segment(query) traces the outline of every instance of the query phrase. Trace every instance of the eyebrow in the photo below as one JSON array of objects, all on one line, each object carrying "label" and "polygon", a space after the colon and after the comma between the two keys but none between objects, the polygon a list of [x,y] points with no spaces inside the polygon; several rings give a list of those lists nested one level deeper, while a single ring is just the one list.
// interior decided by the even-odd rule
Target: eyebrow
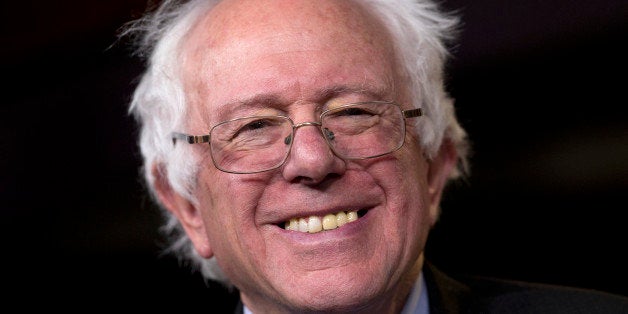
[{"label": "eyebrow", "polygon": [[[282,92],[273,92],[269,93],[260,93],[247,98],[234,100],[220,105],[216,116],[223,117],[231,113],[240,111],[246,108],[264,108],[279,104],[287,104],[293,102],[282,96]],[[377,99],[383,99],[391,93],[390,88],[382,86],[377,86],[362,84],[360,86],[343,84],[326,87],[316,92],[315,101],[319,102],[325,100],[345,94],[362,94]]]},{"label": "eyebrow", "polygon": [[235,100],[230,101],[226,103],[220,104],[214,116],[220,119],[224,119],[231,114],[241,111],[246,108],[248,109],[253,108],[263,108],[271,106],[269,105],[285,102],[282,98],[279,93],[261,93],[248,98]]}]

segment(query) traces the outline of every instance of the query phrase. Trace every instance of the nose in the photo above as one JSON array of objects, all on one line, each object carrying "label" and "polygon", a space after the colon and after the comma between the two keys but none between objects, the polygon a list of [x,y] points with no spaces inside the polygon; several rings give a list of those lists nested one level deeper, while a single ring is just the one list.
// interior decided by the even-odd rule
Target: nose
[{"label": "nose", "polygon": [[334,154],[323,137],[320,127],[321,124],[317,122],[305,122],[294,125],[294,137],[285,139],[288,145],[293,140],[290,154],[283,167],[283,173],[284,179],[290,182],[297,182],[310,185],[314,185],[323,181],[328,177],[334,175],[341,175],[345,170],[345,162]]}]

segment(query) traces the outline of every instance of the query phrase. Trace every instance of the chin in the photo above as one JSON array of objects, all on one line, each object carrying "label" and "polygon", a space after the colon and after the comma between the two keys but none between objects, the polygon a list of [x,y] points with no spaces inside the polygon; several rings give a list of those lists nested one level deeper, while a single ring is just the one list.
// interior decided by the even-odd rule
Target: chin
[{"label": "chin", "polygon": [[285,302],[290,311],[302,313],[307,312],[342,312],[355,311],[358,309],[378,308],[381,304],[378,302],[382,296],[389,296],[390,294],[383,291],[388,283],[382,280],[373,280],[375,276],[360,276],[361,272],[344,271],[341,269],[335,269],[313,276],[305,276],[295,281],[288,285],[283,286],[283,291],[282,295],[287,296]]}]

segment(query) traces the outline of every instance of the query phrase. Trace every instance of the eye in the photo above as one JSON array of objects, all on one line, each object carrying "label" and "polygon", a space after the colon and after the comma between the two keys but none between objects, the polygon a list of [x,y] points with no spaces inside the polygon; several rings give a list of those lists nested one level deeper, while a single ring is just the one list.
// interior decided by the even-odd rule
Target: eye
[{"label": "eye", "polygon": [[352,107],[341,108],[328,112],[326,116],[327,119],[350,119],[354,120],[359,119],[369,119],[373,117],[378,115],[379,113],[372,109],[375,109],[364,106],[350,106]]},{"label": "eye", "polygon": [[243,120],[238,123],[233,125],[233,132],[231,138],[233,140],[239,137],[250,137],[260,133],[265,132],[265,129],[271,128],[282,124],[278,121],[270,119],[256,118],[253,120],[248,120],[250,119]]},{"label": "eye", "polygon": [[364,132],[378,126],[381,121],[380,116],[381,107],[369,104],[362,104],[360,105],[352,105],[340,108],[327,112],[323,118],[323,126],[329,130],[327,136],[331,139],[336,140],[344,136],[353,136]]},{"label": "eye", "polygon": [[261,129],[272,124],[267,120],[256,120],[248,123],[241,128],[240,131],[245,131]]},{"label": "eye", "polygon": [[340,110],[334,115],[339,116],[349,116],[368,115],[373,115],[373,113],[363,108],[355,107],[350,107],[352,108],[348,108]]},{"label": "eye", "polygon": [[272,145],[283,140],[284,137],[291,132],[291,127],[289,120],[279,117],[269,117],[271,116],[261,117],[258,116],[238,119],[226,122],[217,126],[213,131],[214,145],[236,145],[232,147],[247,148],[254,146],[258,147],[268,145]]}]

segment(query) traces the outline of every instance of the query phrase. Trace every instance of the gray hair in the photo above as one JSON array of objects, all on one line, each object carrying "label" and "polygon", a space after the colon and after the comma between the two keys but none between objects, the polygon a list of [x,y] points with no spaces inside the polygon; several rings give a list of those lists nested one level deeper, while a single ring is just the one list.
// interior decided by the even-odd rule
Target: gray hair
[{"label": "gray hair", "polygon": [[[193,195],[199,166],[197,157],[183,149],[172,149],[171,132],[175,130],[184,130],[186,113],[186,98],[181,78],[179,57],[185,36],[203,15],[214,7],[221,0],[194,0],[186,1],[166,0],[157,8],[140,19],[129,24],[123,31],[122,36],[134,36],[138,45],[136,52],[148,60],[147,68],[133,95],[130,111],[136,118],[141,128],[139,144],[144,161],[144,177],[152,196],[156,199],[152,166],[159,165],[173,189],[193,203],[197,203]],[[445,91],[443,72],[448,55],[446,43],[454,37],[458,20],[455,16],[444,14],[432,0],[357,0],[382,20],[393,37],[393,41],[404,71],[408,78],[412,100],[421,104],[424,114],[417,125],[421,145],[429,158],[435,156],[444,140],[450,140],[458,149],[459,163],[452,179],[467,171],[467,135],[456,119],[452,100]],[[214,258],[206,259],[198,255],[177,218],[162,207],[166,220],[161,230],[168,236],[169,246],[165,251],[179,257],[180,261],[188,263],[195,270],[199,270],[204,278],[218,281],[230,286],[228,279],[219,268]]]}]

